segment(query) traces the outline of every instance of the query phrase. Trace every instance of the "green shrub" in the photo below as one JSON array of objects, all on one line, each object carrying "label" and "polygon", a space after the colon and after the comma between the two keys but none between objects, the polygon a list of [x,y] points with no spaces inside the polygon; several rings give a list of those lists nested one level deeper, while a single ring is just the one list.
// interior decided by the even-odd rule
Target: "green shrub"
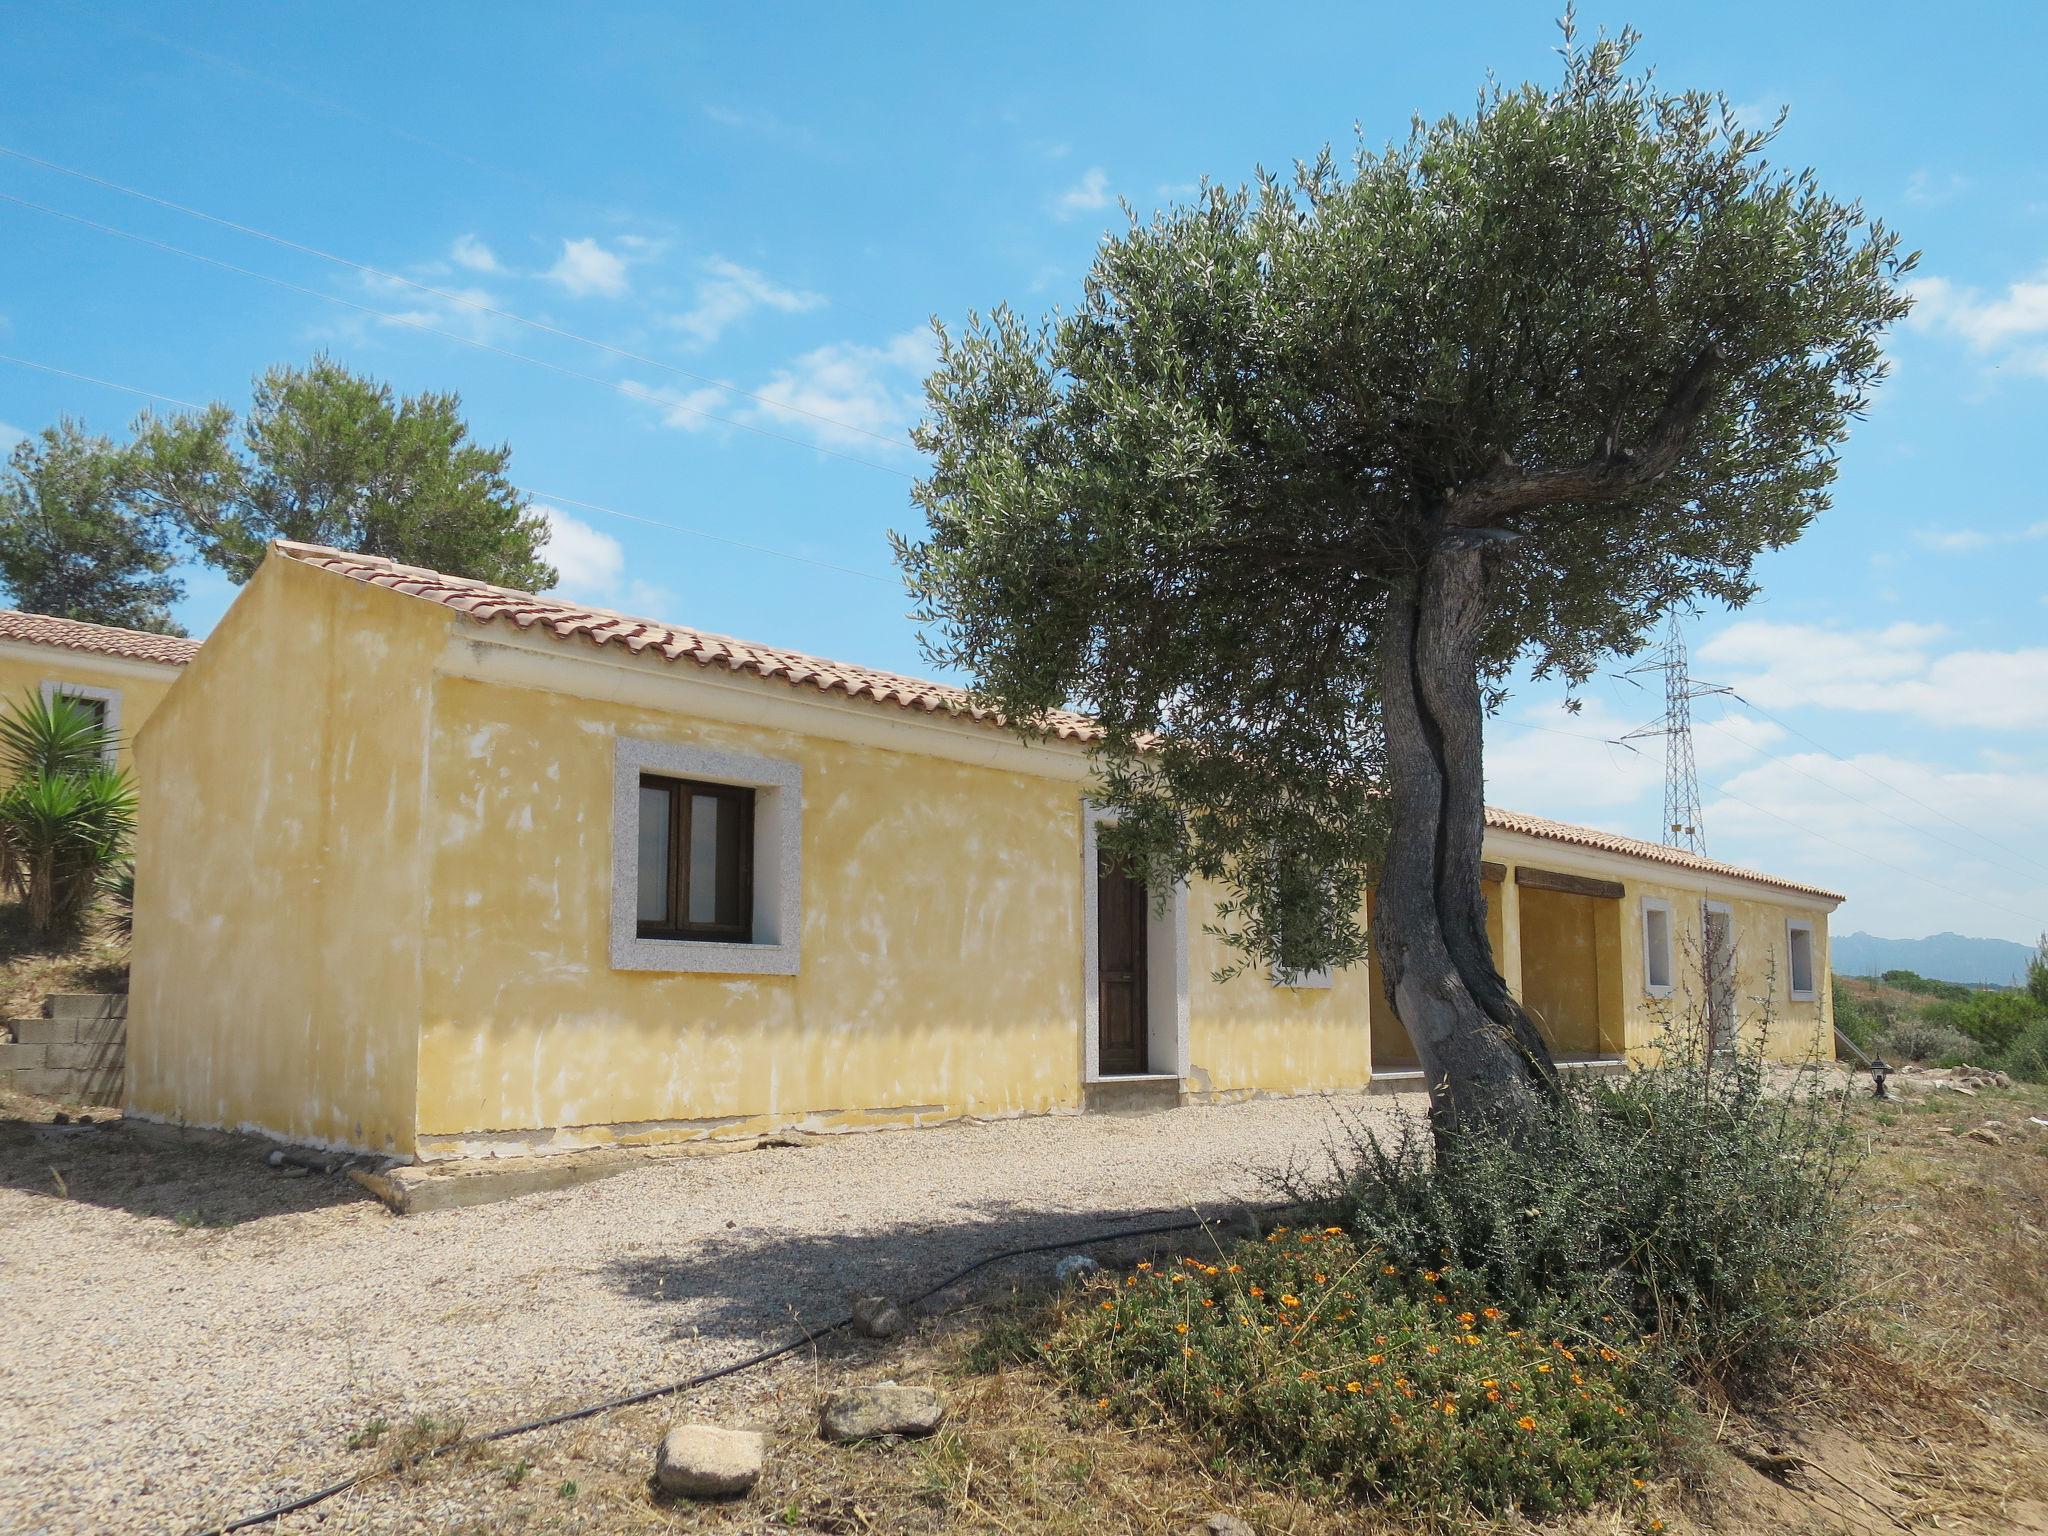
[{"label": "green shrub", "polygon": [[1614,1078],[1571,1080],[1558,1109],[1522,1143],[1471,1133],[1436,1147],[1412,1120],[1392,1138],[1355,1130],[1348,1174],[1339,1181],[1283,1180],[1404,1269],[1451,1264],[1477,1275],[1485,1293],[1524,1316],[1555,1306],[1586,1324],[1607,1315],[1627,1318],[1630,1333],[1652,1338],[1686,1369],[1738,1397],[1765,1385],[1772,1369],[1810,1343],[1816,1324],[1839,1302],[1848,1253],[1846,1097],[1824,1086],[1815,1063],[1773,1087],[1758,1048],[1709,1054],[1689,1029],[1672,1030],[1659,1065]]},{"label": "green shrub", "polygon": [[1874,1004],[1849,990],[1840,976],[1832,978],[1832,1014],[1835,1027],[1867,1053],[1876,1043],[1886,1023],[1884,1016]]},{"label": "green shrub", "polygon": [[1984,1054],[1978,1043],[1960,1032],[1920,1017],[1904,1017],[1892,1024],[1879,1041],[1882,1051],[1895,1064],[1913,1062],[1943,1065],[1964,1062],[1974,1054]]},{"label": "green shrub", "polygon": [[2044,1014],[2027,1027],[1987,1064],[2006,1072],[2015,1079],[2037,1083],[2048,1083],[2048,1014]]},{"label": "green shrub", "polygon": [[2001,1050],[2048,1013],[2023,991],[1976,991],[1961,1001],[1935,1001],[1922,1010],[1922,1017],[1928,1024],[1954,1030],[1985,1046]]},{"label": "green shrub", "polygon": [[1967,1000],[1972,994],[1973,989],[1964,984],[1924,977],[1910,970],[1898,969],[1883,972],[1879,979],[1891,988],[1933,998],[1954,1001]]},{"label": "green shrub", "polygon": [[1200,1434],[1271,1481],[1417,1507],[1548,1514],[1623,1492],[1656,1462],[1673,1401],[1669,1378],[1623,1321],[1589,1329],[1545,1306],[1518,1318],[1485,1300],[1478,1275],[1452,1270],[1404,1268],[1337,1229],[1276,1230],[1266,1240],[1103,1277],[1058,1302],[1041,1358],[1108,1410],[1140,1421],[1160,1415]]},{"label": "green shrub", "polygon": [[0,713],[0,764],[8,779],[0,794],[0,883],[24,899],[33,931],[43,938],[74,928],[97,893],[104,875],[122,859],[134,832],[136,803],[128,777],[104,764],[107,735],[98,716],[69,697],[30,695]]}]

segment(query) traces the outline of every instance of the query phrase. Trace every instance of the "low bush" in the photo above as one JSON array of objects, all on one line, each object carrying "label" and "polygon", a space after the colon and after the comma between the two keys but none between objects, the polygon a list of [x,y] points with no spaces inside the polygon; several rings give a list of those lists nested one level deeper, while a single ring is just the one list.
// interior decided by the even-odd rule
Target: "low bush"
[{"label": "low bush", "polygon": [[1105,1277],[1058,1302],[1041,1358],[1110,1411],[1139,1421],[1161,1416],[1203,1435],[1268,1478],[1303,1488],[1426,1508],[1550,1514],[1628,1491],[1657,1461],[1673,1399],[1668,1375],[1621,1318],[1586,1325],[1547,1305],[1519,1315],[1487,1300],[1481,1275],[1451,1268],[1411,1268],[1333,1228],[1274,1231],[1266,1240]]},{"label": "low bush", "polygon": [[1349,1174],[1338,1183],[1296,1178],[1286,1183],[1403,1269],[1455,1264],[1498,1303],[1525,1315],[1559,1306],[1585,1326],[1606,1315],[1626,1318],[1630,1334],[1650,1337],[1682,1368],[1735,1398],[1769,1385],[1772,1370],[1811,1342],[1815,1327],[1839,1302],[1850,1249],[1844,1191],[1850,1171],[1846,1098],[1823,1083],[1816,1063],[1774,1084],[1757,1048],[1708,1054],[1690,1029],[1674,1029],[1663,1044],[1661,1064],[1614,1078],[1569,1080],[1557,1109],[1521,1143],[1473,1133],[1435,1144],[1412,1122],[1391,1140],[1366,1131],[1354,1135]]},{"label": "low bush", "polygon": [[1879,1040],[1880,1050],[1896,1064],[1910,1062],[1943,1065],[1960,1063],[1985,1052],[1976,1041],[1956,1030],[1916,1017],[1907,1017],[1894,1022]]},{"label": "low bush", "polygon": [[1891,988],[1933,998],[1952,1001],[1965,1001],[1972,995],[1973,989],[1965,984],[1924,977],[1910,970],[1895,969],[1884,971],[1878,979]]},{"label": "low bush", "polygon": [[2002,1050],[2031,1026],[2048,1016],[2048,1012],[2025,991],[1976,991],[1963,1000],[1933,1002],[1921,1012],[1926,1024],[1956,1031],[1983,1046]]},{"label": "low bush", "polygon": [[2048,1083],[2048,1014],[2044,1014],[2020,1033],[1994,1058],[1985,1064],[2006,1072],[2015,1079],[2037,1083]]}]

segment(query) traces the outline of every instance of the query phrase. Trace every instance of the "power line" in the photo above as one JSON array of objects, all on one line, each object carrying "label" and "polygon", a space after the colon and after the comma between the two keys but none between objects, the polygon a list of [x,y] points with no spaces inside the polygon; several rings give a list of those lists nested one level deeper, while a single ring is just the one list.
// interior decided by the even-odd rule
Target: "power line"
[{"label": "power line", "polygon": [[547,503],[560,503],[634,522],[785,559],[891,586],[897,585],[896,578],[706,531],[626,512],[607,506],[530,487],[519,487],[525,494]]},{"label": "power line", "polygon": [[914,474],[817,443],[795,438],[734,418],[726,417],[677,401],[666,400],[641,386],[622,383],[440,328],[414,316],[395,314],[110,225],[1,191],[0,200],[112,236],[229,272],[499,356],[541,367],[612,391],[642,402],[663,406],[779,442],[914,481]]},{"label": "power line", "polygon": [[[1790,759],[1777,755],[1743,739],[1716,721],[1703,723],[1748,750],[1769,760],[1913,832],[1926,837],[1968,858],[1983,860],[1983,855],[1918,824],[1910,822],[1879,805],[1852,794],[1818,775],[1808,771]],[[1994,859],[1986,861],[2013,874],[2032,879],[2028,872]]]},{"label": "power line", "polygon": [[903,439],[760,394],[701,373],[448,290],[309,245],[0,144],[1,154],[294,251],[385,281],[398,283],[480,314],[524,326],[541,333],[583,344],[620,358],[665,371],[779,411],[784,411],[897,447],[905,446]]},{"label": "power line", "polygon": [[[1760,806],[1735,793],[1722,784],[1708,784],[1708,789],[1807,836],[1829,844],[1864,860],[1953,896],[2034,922],[2042,920],[2004,905],[1943,884],[1915,871],[1879,858],[1860,848],[1831,837]],[[1610,747],[1616,744],[1607,738],[1503,719],[1497,723],[1520,729],[1537,731]]]},{"label": "power line", "polygon": [[[522,493],[549,502],[558,502],[633,522],[888,585],[895,584],[892,577],[714,533],[705,530],[626,512],[606,505],[521,486]],[[153,391],[111,381],[0,352],[0,361],[190,409],[200,408],[188,402]]]},{"label": "power line", "polygon": [[1733,693],[1733,697],[1746,708],[1797,736],[1827,756],[1850,767],[1889,791],[1906,799],[1993,847],[2016,853],[2018,857],[2047,872],[2048,865],[2016,850],[2007,849],[2004,844],[1958,820],[1946,812],[1871,772],[1860,764],[1831,750],[1806,733],[1791,725],[1738,693]]},{"label": "power line", "polygon": [[1711,786],[1715,792],[1791,828],[1802,835],[1828,843],[1849,853],[1950,895],[2022,918],[2032,923],[2043,923],[2042,919],[1973,894],[1942,884],[1916,872],[1881,859],[1856,846],[1842,842],[1760,806],[1730,791],[1723,785]]},{"label": "power line", "polygon": [[0,361],[78,381],[132,394],[192,410],[202,409],[196,404],[135,387],[118,383],[8,354],[0,353]]}]

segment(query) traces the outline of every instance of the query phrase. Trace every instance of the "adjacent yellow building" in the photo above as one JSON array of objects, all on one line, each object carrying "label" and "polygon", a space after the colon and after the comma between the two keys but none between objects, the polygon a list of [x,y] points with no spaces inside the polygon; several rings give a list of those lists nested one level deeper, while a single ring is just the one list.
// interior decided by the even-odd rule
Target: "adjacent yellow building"
[{"label": "adjacent yellow building", "polygon": [[109,731],[113,762],[124,768],[133,767],[132,738],[160,703],[198,648],[198,641],[12,610],[0,610],[0,705],[35,695],[71,697],[99,714]]},{"label": "adjacent yellow building", "polygon": [[[141,818],[127,1063],[130,1114],[428,1159],[679,1141],[788,1128],[823,1130],[1357,1088],[1400,1072],[1409,1046],[1366,965],[1324,976],[1213,978],[1226,955],[1207,929],[1217,894],[1198,884],[1156,899],[1098,858],[1085,717],[1060,716],[1045,742],[1028,745],[944,687],[312,546],[278,543],[139,738]],[[1494,812],[1486,871],[1500,965],[1563,1055],[1599,1060],[1650,1049],[1660,1017],[1707,993],[1728,1024],[1771,1014],[1773,1051],[1798,1055],[1827,1037],[1827,892],[1583,828]]]}]

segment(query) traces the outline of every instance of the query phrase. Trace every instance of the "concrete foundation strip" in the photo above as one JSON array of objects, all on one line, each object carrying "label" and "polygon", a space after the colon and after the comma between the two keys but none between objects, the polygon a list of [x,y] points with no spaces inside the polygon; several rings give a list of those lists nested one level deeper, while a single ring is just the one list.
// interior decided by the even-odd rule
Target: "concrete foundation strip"
[{"label": "concrete foundation strip", "polygon": [[[455,1451],[505,1440],[682,1392],[758,1368],[853,1324],[851,1314],[741,1360],[677,1381],[441,1444],[391,1466],[367,1470],[227,1523],[196,1530],[192,1536],[223,1536],[269,1523],[325,1501],[385,1473],[431,1460]],[[907,1311],[983,1269],[1006,1260],[1061,1250],[1173,1233],[1221,1228],[1221,1223],[1197,1215],[1191,1220],[1068,1236],[1058,1240],[1000,1250],[958,1270],[899,1304]],[[1295,1207],[1274,1207],[1275,1212]]]}]

